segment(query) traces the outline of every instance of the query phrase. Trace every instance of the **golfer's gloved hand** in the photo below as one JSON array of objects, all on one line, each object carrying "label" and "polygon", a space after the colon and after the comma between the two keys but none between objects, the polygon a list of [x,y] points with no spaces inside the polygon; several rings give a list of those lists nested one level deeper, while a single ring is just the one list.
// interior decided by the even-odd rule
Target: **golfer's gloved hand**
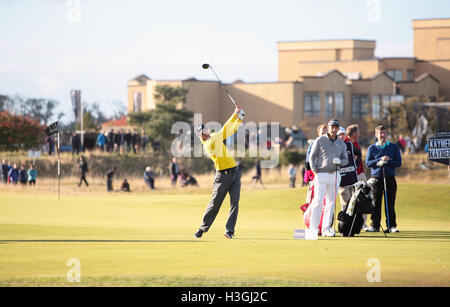
[{"label": "golfer's gloved hand", "polygon": [[383,160],[379,160],[381,161],[377,162],[377,166],[381,168],[382,167],[386,164],[387,164],[387,162]]},{"label": "golfer's gloved hand", "polygon": [[243,120],[245,116],[245,114],[244,110],[241,109],[238,114],[238,118],[241,120]]},{"label": "golfer's gloved hand", "polygon": [[341,165],[341,160],[338,158],[334,158],[333,160],[333,164],[337,165]]}]

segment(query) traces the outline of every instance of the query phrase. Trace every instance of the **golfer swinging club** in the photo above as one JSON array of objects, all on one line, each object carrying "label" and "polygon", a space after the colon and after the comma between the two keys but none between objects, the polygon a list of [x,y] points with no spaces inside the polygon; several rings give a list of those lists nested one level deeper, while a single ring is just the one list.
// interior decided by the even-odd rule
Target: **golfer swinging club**
[{"label": "golfer swinging club", "polygon": [[199,125],[196,130],[196,134],[200,139],[207,154],[213,160],[216,172],[211,200],[207,206],[203,219],[202,224],[198,230],[193,236],[198,239],[202,237],[203,233],[208,231],[216,217],[219,211],[221,205],[227,193],[230,193],[230,211],[226,225],[226,231],[224,236],[229,239],[233,239],[238,213],[241,184],[241,173],[233,157],[224,144],[224,140],[233,135],[239,127],[246,113],[237,105],[233,114],[224,125],[220,131],[211,134],[205,128],[203,124]]}]

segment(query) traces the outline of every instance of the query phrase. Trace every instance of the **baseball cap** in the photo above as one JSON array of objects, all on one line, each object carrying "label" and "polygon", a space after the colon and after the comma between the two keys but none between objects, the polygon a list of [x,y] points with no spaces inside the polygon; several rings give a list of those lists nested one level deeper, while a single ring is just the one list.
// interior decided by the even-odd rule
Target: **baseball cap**
[{"label": "baseball cap", "polygon": [[345,135],[346,131],[345,128],[341,127],[340,126],[338,133],[337,131],[337,135],[344,133]]},{"label": "baseball cap", "polygon": [[336,126],[340,127],[340,123],[337,119],[333,119],[329,121],[327,125],[330,126]]}]

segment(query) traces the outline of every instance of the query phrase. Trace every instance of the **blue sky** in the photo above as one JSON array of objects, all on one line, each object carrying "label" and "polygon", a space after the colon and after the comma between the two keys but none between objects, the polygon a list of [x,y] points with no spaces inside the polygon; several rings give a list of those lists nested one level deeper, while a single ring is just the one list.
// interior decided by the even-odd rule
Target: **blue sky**
[{"label": "blue sky", "polygon": [[67,114],[63,121],[73,120],[70,98],[70,88],[82,89],[82,100],[101,103],[106,114],[111,114],[111,101],[127,101],[127,80],[143,73],[156,80],[177,80],[192,77],[209,80],[214,79],[210,71],[201,69],[201,64],[205,62],[211,63],[225,83],[240,79],[246,82],[276,81],[278,65],[276,43],[282,41],[329,39],[373,39],[377,41],[376,56],[413,56],[413,42],[412,19],[450,17],[450,1],[446,0],[295,0],[177,0],[0,0],[0,94],[52,98],[60,101],[59,110]]}]

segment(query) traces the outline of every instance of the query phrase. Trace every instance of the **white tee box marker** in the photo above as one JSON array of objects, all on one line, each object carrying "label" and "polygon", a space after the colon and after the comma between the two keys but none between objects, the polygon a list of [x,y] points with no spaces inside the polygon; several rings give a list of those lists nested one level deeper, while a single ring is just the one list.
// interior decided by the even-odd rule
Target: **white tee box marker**
[{"label": "white tee box marker", "polygon": [[309,229],[295,229],[294,232],[294,239],[314,240],[318,240],[318,233],[317,231],[313,231]]}]

